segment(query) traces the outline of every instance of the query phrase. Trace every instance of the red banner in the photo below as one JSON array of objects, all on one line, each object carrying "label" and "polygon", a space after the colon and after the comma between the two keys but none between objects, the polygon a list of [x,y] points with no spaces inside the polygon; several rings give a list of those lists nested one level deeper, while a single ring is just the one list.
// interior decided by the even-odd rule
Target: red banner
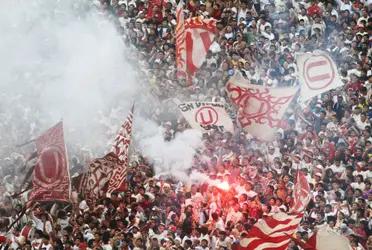
[{"label": "red banner", "polygon": [[112,176],[113,172],[118,166],[122,164],[118,157],[115,153],[111,152],[110,153],[101,158],[98,158],[92,161],[89,166],[89,172],[85,176],[83,183],[83,190],[86,195],[87,200],[93,201],[102,197],[103,197],[106,192],[108,183]]},{"label": "red banner", "polygon": [[216,20],[212,19],[203,19],[199,17],[194,17],[186,20],[185,25],[185,36],[186,52],[186,56],[187,72],[192,76],[196,73],[197,69],[201,67],[205,60],[208,51],[215,37],[217,31],[216,26]]},{"label": "red banner", "polygon": [[182,78],[186,78],[187,69],[186,66],[186,54],[185,33],[185,26],[184,21],[183,4],[184,6],[183,0],[181,0],[177,6],[176,13],[177,24],[176,29],[176,57],[177,73],[178,77]]},{"label": "red banner", "polygon": [[195,17],[184,20],[183,7],[183,1],[180,1],[177,7],[176,14],[177,21],[176,32],[176,56],[177,74],[179,78],[186,78],[189,86],[192,82],[192,78],[204,62],[208,51],[213,42],[217,31],[216,24],[216,20],[212,19],[204,19],[200,17]]},{"label": "red banner", "polygon": [[109,182],[108,193],[111,193],[115,191],[124,191],[123,186],[126,179],[127,173],[127,167],[129,163],[129,148],[131,141],[131,137],[133,121],[133,116],[134,104],[127,118],[121,127],[119,133],[115,139],[114,144],[112,148],[112,152],[117,156],[120,162],[114,170]]},{"label": "red banner", "polygon": [[291,207],[291,212],[296,213],[302,212],[307,206],[311,198],[310,187],[308,182],[304,174],[300,171],[297,172],[296,183],[294,189],[294,204],[292,208]]},{"label": "red banner", "polygon": [[57,200],[62,201],[70,201],[70,183],[68,162],[63,133],[63,123],[61,122],[49,129],[36,140],[36,144],[38,156],[38,160],[33,175],[33,189],[29,198],[36,201],[53,201]]}]

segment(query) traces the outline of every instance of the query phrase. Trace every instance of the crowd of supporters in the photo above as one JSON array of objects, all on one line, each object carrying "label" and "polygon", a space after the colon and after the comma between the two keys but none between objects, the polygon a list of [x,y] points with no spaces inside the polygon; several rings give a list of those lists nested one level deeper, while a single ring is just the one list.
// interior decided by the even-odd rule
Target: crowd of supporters
[{"label": "crowd of supporters", "polygon": [[[344,85],[315,98],[305,107],[291,106],[286,114],[286,128],[278,130],[273,142],[260,142],[237,127],[234,133],[212,131],[203,135],[202,147],[194,158],[193,169],[209,174],[209,178],[229,182],[227,189],[205,184],[183,185],[172,178],[155,177],[153,168],[147,159],[139,155],[131,162],[128,171],[126,192],[112,194],[110,198],[102,198],[92,202],[84,199],[84,194],[74,192],[73,204],[27,203],[26,193],[19,198],[13,198],[20,182],[14,173],[25,164],[23,156],[15,155],[1,161],[1,172],[8,174],[0,183],[0,249],[105,249],[153,249],[209,249],[213,250],[232,249],[259,218],[281,212],[288,212],[293,203],[293,188],[297,169],[303,172],[310,184],[312,196],[301,223],[294,237],[305,242],[323,223],[348,238],[354,250],[372,249],[372,192],[371,188],[372,166],[372,139],[371,134],[372,104],[371,37],[372,20],[370,16],[372,5],[370,0],[305,1],[301,0],[252,1],[248,0],[191,0],[186,2],[185,13],[188,17],[197,16],[216,18],[218,32],[202,67],[198,70],[191,86],[176,77],[175,52],[176,0],[137,1],[133,0],[102,0],[95,3],[101,14],[113,20],[130,51],[129,60],[133,61],[143,81],[161,104],[176,96],[183,101],[197,100],[225,102],[233,117],[234,110],[225,91],[225,84],[231,75],[240,74],[254,84],[272,87],[298,86],[295,53],[319,50],[327,51],[336,62]],[[163,126],[165,139],[170,140],[179,132],[189,127],[180,114],[175,118],[169,113],[177,113],[175,108],[166,103],[148,111],[148,116]],[[71,164],[73,173],[83,169],[79,162],[84,160],[75,158]],[[23,228],[35,232],[31,238],[20,233]],[[293,250],[302,248],[294,241],[288,247]],[[12,224],[20,214],[21,219]]]}]

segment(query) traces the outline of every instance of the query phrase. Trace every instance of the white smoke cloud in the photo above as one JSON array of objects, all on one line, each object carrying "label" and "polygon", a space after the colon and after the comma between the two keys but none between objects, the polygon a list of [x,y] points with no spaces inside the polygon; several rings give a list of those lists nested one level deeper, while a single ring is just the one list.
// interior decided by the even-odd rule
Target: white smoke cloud
[{"label": "white smoke cloud", "polygon": [[163,135],[163,129],[151,121],[147,120],[141,120],[136,122],[137,126],[135,135],[138,146],[143,155],[151,160],[154,165],[154,169],[157,176],[171,176],[181,181],[187,182],[190,180],[189,171],[192,166],[194,156],[201,145],[202,135],[200,131],[190,129],[180,133],[177,133],[174,139],[170,141],[165,141]]},{"label": "white smoke cloud", "polygon": [[[80,148],[83,146],[96,151],[99,156],[108,148],[107,131],[102,130],[102,122],[109,126],[112,134],[123,122],[139,89],[134,71],[125,55],[127,51],[113,23],[91,6],[89,0],[1,0],[0,8],[0,118],[0,139],[3,144],[16,144],[37,136],[44,130],[63,119],[65,128],[66,143]],[[193,129],[177,134],[175,139],[169,142],[164,141],[162,131],[156,123],[142,119],[138,123],[135,117],[135,123],[140,124],[138,129],[134,129],[135,139],[142,153],[154,162],[156,175],[171,175],[183,181],[190,181],[189,172],[195,153],[201,142],[201,133]],[[111,107],[120,107],[113,111],[108,119],[101,119],[101,111],[110,113]]]},{"label": "white smoke cloud", "polygon": [[[89,0],[33,0],[29,1],[13,0],[1,0],[0,5],[0,87],[1,91],[0,102],[0,115],[2,119],[0,129],[0,139],[9,143],[17,143],[12,141],[5,141],[17,137],[18,141],[26,140],[63,119],[65,125],[66,141],[77,143],[91,148],[96,147],[104,138],[104,132],[98,129],[99,111],[108,111],[111,107],[119,105],[122,109],[121,115],[126,114],[129,109],[133,97],[138,89],[133,71],[124,55],[125,47],[114,25],[94,8]],[[26,130],[25,134],[20,132]]]},{"label": "white smoke cloud", "polygon": [[202,147],[202,134],[199,130],[189,129],[177,134],[173,140],[169,141],[165,141],[163,135],[164,129],[151,121],[136,117],[135,120],[135,140],[138,144],[138,148],[144,156],[148,158],[153,163],[156,176],[170,176],[177,180],[189,185],[196,183],[207,183],[212,186],[215,186],[223,190],[228,190],[230,187],[227,182],[216,179],[211,179],[206,173],[202,173],[195,169],[191,170],[194,157]]},{"label": "white smoke cloud", "polygon": [[189,177],[188,180],[189,183],[206,183],[212,186],[214,186],[226,191],[230,189],[230,186],[227,181],[222,181],[218,179],[211,179],[207,174],[196,171],[192,171],[190,175],[187,177]]}]

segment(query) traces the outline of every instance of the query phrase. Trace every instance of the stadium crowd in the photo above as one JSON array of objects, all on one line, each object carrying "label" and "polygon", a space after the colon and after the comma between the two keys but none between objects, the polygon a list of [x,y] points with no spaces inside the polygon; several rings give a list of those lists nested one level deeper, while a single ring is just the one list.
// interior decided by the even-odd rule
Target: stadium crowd
[{"label": "stadium crowd", "polygon": [[[296,170],[302,171],[310,184],[312,197],[301,223],[294,237],[305,242],[319,226],[325,224],[347,237],[354,250],[372,249],[372,192],[371,188],[372,166],[372,139],[371,135],[372,103],[371,38],[372,24],[372,2],[363,0],[312,1],[296,0],[255,1],[247,0],[192,0],[186,2],[185,12],[187,16],[213,17],[217,20],[218,33],[203,65],[198,71],[190,88],[176,77],[175,52],[176,0],[137,1],[133,0],[100,0],[95,3],[100,12],[115,22],[127,46],[131,48],[128,58],[136,64],[143,81],[151,87],[151,93],[163,104],[176,95],[181,100],[211,100],[225,102],[233,117],[234,110],[225,91],[225,84],[231,75],[240,74],[255,84],[273,87],[292,86],[298,84],[294,54],[318,49],[327,51],[337,63],[344,87],[332,90],[313,100],[305,107],[291,106],[286,114],[286,128],[279,129],[275,140],[268,143],[260,142],[237,127],[235,134],[212,131],[203,135],[203,146],[194,158],[193,168],[208,174],[210,178],[228,182],[230,188],[224,189],[205,184],[181,185],[171,178],[155,177],[150,163],[139,154],[130,164],[127,179],[127,191],[91,202],[85,199],[83,194],[74,191],[74,204],[51,204],[27,203],[27,210],[23,208],[27,201],[26,195],[16,199],[13,195],[19,183],[15,171],[24,165],[24,157],[15,154],[1,161],[1,175],[6,176],[0,184],[0,249],[74,249],[133,249],[176,249],[215,250],[232,249],[259,218],[283,211],[288,212],[293,203],[293,189]],[[164,127],[164,138],[170,140],[178,132],[189,127],[174,106],[166,104],[149,110],[147,115]],[[82,159],[75,158],[72,163],[72,174],[83,170]],[[34,230],[33,238],[19,234],[25,228]],[[289,246],[291,250],[302,249],[294,240]],[[20,220],[14,221],[19,214],[23,214]],[[170,113],[178,114],[175,119]]]}]

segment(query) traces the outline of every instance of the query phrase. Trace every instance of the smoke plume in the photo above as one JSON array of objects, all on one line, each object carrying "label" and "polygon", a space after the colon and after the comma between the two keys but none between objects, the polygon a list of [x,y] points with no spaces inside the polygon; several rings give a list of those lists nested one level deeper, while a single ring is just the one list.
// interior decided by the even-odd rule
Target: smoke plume
[{"label": "smoke plume", "polygon": [[1,90],[0,107],[0,116],[2,120],[0,126],[0,138],[2,143],[15,144],[39,135],[42,131],[63,119],[67,141],[76,144],[90,148],[105,147],[105,142],[98,145],[105,140],[105,131],[100,130],[102,114],[110,113],[112,106],[120,106],[124,112],[117,111],[117,115],[121,121],[125,119],[124,115],[129,108],[132,98],[138,89],[132,67],[127,63],[124,54],[126,49],[114,25],[93,6],[89,0],[61,0],[57,1],[41,0],[24,1],[16,0],[2,0],[0,4],[0,86]]},{"label": "smoke plume", "polygon": [[165,141],[163,135],[164,129],[156,124],[149,120],[142,120],[137,123],[136,134],[136,141],[138,141],[138,146],[144,156],[151,160],[154,166],[154,169],[157,176],[172,176],[172,177],[185,182],[189,181],[189,171],[192,166],[193,160],[197,150],[201,144],[202,135],[200,131],[190,129],[180,133],[177,133],[174,139],[170,141]]}]

